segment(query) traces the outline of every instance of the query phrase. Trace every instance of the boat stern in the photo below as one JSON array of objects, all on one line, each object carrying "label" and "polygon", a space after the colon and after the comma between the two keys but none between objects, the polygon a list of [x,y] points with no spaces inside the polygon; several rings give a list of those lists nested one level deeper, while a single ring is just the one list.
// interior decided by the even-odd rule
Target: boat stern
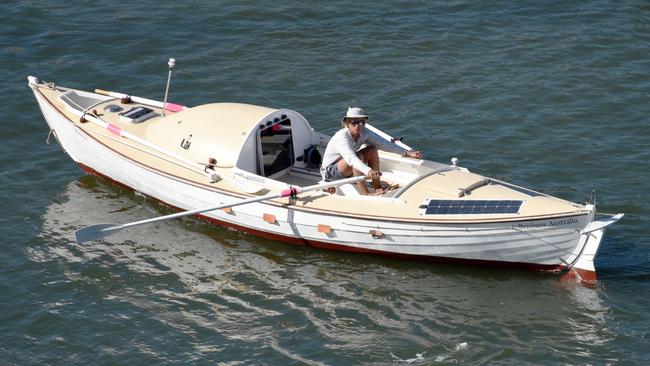
[{"label": "boat stern", "polygon": [[575,261],[575,263],[569,268],[568,276],[577,280],[581,283],[589,285],[593,285],[597,280],[597,276],[594,261],[603,238],[605,229],[604,228],[587,234],[582,234],[579,247],[582,249]]},{"label": "boat stern", "polygon": [[595,219],[596,215],[596,208],[594,204],[586,206],[590,209],[590,221],[580,233],[581,235],[577,246],[568,265],[569,269],[568,276],[577,280],[582,284],[593,285],[597,282],[597,276],[594,261],[605,233],[606,227],[616,222],[625,215],[621,213],[614,215],[607,215],[602,219]]}]

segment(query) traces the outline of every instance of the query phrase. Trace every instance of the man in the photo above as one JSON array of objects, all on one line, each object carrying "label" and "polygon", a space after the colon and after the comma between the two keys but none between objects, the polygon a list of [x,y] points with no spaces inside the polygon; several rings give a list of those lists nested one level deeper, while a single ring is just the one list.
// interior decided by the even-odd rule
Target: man
[{"label": "man", "polygon": [[[412,150],[408,151],[401,147],[382,138],[373,132],[364,128],[368,118],[364,113],[363,109],[356,107],[349,107],[347,113],[342,120],[343,128],[333,135],[326,148],[320,173],[325,181],[333,181],[343,179],[348,177],[365,175],[371,177],[374,190],[371,194],[364,181],[357,182],[359,192],[363,195],[380,195],[384,193],[381,187],[379,165],[378,149],[387,151],[418,159],[422,157],[421,151]],[[363,149],[359,150],[363,144],[367,145]]]}]

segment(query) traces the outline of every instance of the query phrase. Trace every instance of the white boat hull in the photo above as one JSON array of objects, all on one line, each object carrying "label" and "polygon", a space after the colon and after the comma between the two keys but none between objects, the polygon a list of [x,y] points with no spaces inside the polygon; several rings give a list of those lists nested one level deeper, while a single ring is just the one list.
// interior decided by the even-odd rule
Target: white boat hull
[{"label": "white boat hull", "polygon": [[[581,259],[584,271],[593,271],[593,258],[602,238],[604,228],[588,234],[579,232],[592,221],[590,215],[583,214],[552,219],[479,224],[403,222],[340,215],[270,202],[260,202],[235,207],[229,212],[219,210],[203,213],[202,217],[220,225],[272,239],[340,250],[457,261],[476,262],[547,270],[568,268],[577,262],[587,246],[590,260]],[[55,131],[58,141],[69,155],[87,171],[102,176],[181,210],[188,210],[236,201],[242,197],[188,182],[141,165],[110,149],[77,127],[55,108],[35,89],[36,98],[51,129]],[[320,230],[320,226],[327,226],[329,230]]]}]

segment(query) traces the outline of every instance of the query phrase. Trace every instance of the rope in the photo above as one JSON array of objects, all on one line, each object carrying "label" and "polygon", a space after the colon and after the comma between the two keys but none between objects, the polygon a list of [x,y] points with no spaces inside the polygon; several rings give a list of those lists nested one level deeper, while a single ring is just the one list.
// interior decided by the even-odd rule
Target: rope
[{"label": "rope", "polygon": [[49,146],[50,143],[50,139],[54,132],[54,129],[50,129],[50,130],[47,137],[45,141]]}]

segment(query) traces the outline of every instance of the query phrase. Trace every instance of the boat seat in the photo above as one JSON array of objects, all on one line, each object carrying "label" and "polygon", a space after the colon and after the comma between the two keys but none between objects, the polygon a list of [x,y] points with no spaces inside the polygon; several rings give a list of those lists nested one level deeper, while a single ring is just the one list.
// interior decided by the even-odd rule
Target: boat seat
[{"label": "boat seat", "polygon": [[[356,186],[356,183],[349,183],[337,187],[336,194],[341,196],[352,197],[360,197],[362,196],[359,192]],[[385,185],[388,182],[382,181],[382,185],[383,185],[385,189],[385,193],[382,194],[381,197],[393,197],[399,188],[399,184],[390,185],[392,184]],[[324,181],[320,181],[319,183],[324,183]],[[375,197],[374,195],[370,197]]]},{"label": "boat seat", "polygon": [[[341,196],[350,197],[362,197],[357,188],[356,183],[349,183],[336,187],[336,194]],[[395,185],[397,186],[393,189],[387,190],[389,191],[385,193],[380,197],[392,197],[398,189],[399,185]],[[326,183],[322,179],[318,184]],[[386,181],[382,181],[382,185],[386,185]],[[392,187],[389,184],[388,187]],[[375,197],[374,195],[370,197]]]},{"label": "boat seat", "polygon": [[344,184],[338,187],[337,186],[336,194],[343,196],[350,197],[355,197],[360,196],[360,195],[356,187],[356,183],[347,183],[349,184]]},{"label": "boat seat", "polygon": [[[334,194],[342,196],[351,197],[360,196],[360,195],[355,187],[356,183],[348,183],[335,187],[336,190]],[[322,184],[327,183],[327,182],[323,180],[319,180],[318,184]]]}]

